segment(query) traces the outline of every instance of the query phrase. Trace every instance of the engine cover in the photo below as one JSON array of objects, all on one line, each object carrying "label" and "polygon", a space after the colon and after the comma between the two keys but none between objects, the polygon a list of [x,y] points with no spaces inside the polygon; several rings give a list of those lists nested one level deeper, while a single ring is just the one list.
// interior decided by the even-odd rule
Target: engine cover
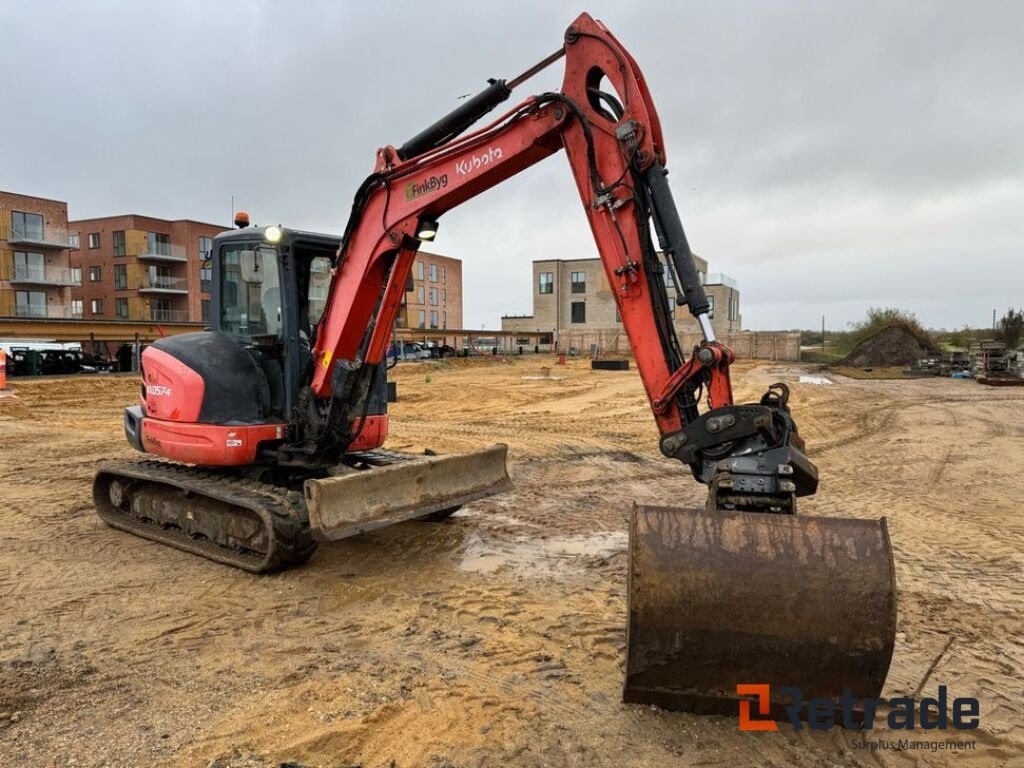
[{"label": "engine cover", "polygon": [[163,338],[145,349],[142,356],[143,402],[146,416],[168,421],[211,424],[252,424],[265,422],[270,416],[270,391],[266,376],[257,361],[236,337],[218,332],[199,332]]}]

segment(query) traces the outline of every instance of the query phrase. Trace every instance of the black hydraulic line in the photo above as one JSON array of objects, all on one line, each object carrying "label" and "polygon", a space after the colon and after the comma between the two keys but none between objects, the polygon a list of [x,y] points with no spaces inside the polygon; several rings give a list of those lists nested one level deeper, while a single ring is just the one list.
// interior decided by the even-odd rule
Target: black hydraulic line
[{"label": "black hydraulic line", "polygon": [[677,279],[677,288],[681,289],[689,310],[694,317],[707,314],[710,310],[710,305],[698,275],[692,252],[688,243],[667,179],[667,169],[655,162],[645,171],[645,178],[650,191],[652,208],[655,215],[655,219],[667,258],[671,259]]}]

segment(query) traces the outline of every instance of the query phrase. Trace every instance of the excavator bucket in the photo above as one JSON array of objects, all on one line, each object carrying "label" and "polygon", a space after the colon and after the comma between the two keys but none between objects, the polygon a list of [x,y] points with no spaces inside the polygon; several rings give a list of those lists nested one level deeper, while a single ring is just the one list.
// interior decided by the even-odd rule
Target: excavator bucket
[{"label": "excavator bucket", "polygon": [[769,684],[772,711],[777,714],[795,698],[781,688],[800,689],[803,703],[814,696],[840,698],[847,688],[857,700],[880,695],[893,651],[896,617],[894,565],[885,519],[875,520],[812,517],[781,514],[634,506],[630,530],[627,649],[624,700],[701,713],[737,714],[737,684]]},{"label": "excavator bucket", "polygon": [[510,490],[512,486],[506,467],[507,445],[499,444],[473,453],[414,457],[404,454],[391,454],[395,462],[366,471],[353,470],[349,473],[324,479],[307,480],[304,487],[307,507],[313,538],[320,541],[337,540],[378,528],[409,520],[442,516],[466,503]]}]

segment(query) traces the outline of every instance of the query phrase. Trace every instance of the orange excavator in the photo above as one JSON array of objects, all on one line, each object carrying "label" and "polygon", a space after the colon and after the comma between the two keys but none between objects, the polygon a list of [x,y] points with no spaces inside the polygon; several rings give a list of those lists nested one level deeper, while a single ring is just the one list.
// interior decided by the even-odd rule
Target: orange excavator
[{"label": "orange excavator", "polygon": [[[791,414],[787,386],[774,384],[757,403],[734,404],[729,373],[734,353],[714,337],[707,301],[668,182],[662,129],[644,78],[632,56],[604,25],[584,13],[570,25],[558,50],[513,80],[498,80],[402,145],[379,148],[374,171],[360,184],[341,240],[275,227],[236,229],[214,238],[211,330],[160,339],[143,352],[141,403],[125,410],[128,442],[154,459],[103,466],[94,480],[94,502],[101,518],[114,527],[256,573],[303,563],[319,543],[406,520],[443,518],[466,503],[510,489],[503,444],[469,454],[415,456],[386,450],[386,351],[418,247],[434,237],[443,213],[564,149],[660,434],[660,452],[681,462],[709,491],[706,508],[635,507],[631,523],[625,700],[688,710],[736,712],[737,684],[768,683],[775,709],[789,702],[781,687],[801,688],[803,696],[878,696],[886,675],[896,629],[892,555],[884,521],[796,516],[796,498],[815,493],[819,480]],[[474,130],[469,130],[535,73],[565,58],[562,90],[531,96]],[[682,350],[673,327],[673,301],[690,309],[704,337],[696,349]]]}]

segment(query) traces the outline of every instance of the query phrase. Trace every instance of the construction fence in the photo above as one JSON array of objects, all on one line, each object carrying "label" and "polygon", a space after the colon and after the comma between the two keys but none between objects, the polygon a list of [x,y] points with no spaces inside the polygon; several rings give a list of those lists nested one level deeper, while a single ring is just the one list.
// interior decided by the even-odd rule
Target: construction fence
[{"label": "construction fence", "polygon": [[[758,359],[778,361],[800,361],[800,333],[795,331],[741,331],[719,335],[718,340],[733,349],[738,359]],[[628,338],[622,329],[565,331],[559,334],[557,342],[558,352],[570,354],[595,356],[608,355],[632,355]],[[679,334],[680,343],[686,353],[701,342],[702,338],[699,332]]]}]

